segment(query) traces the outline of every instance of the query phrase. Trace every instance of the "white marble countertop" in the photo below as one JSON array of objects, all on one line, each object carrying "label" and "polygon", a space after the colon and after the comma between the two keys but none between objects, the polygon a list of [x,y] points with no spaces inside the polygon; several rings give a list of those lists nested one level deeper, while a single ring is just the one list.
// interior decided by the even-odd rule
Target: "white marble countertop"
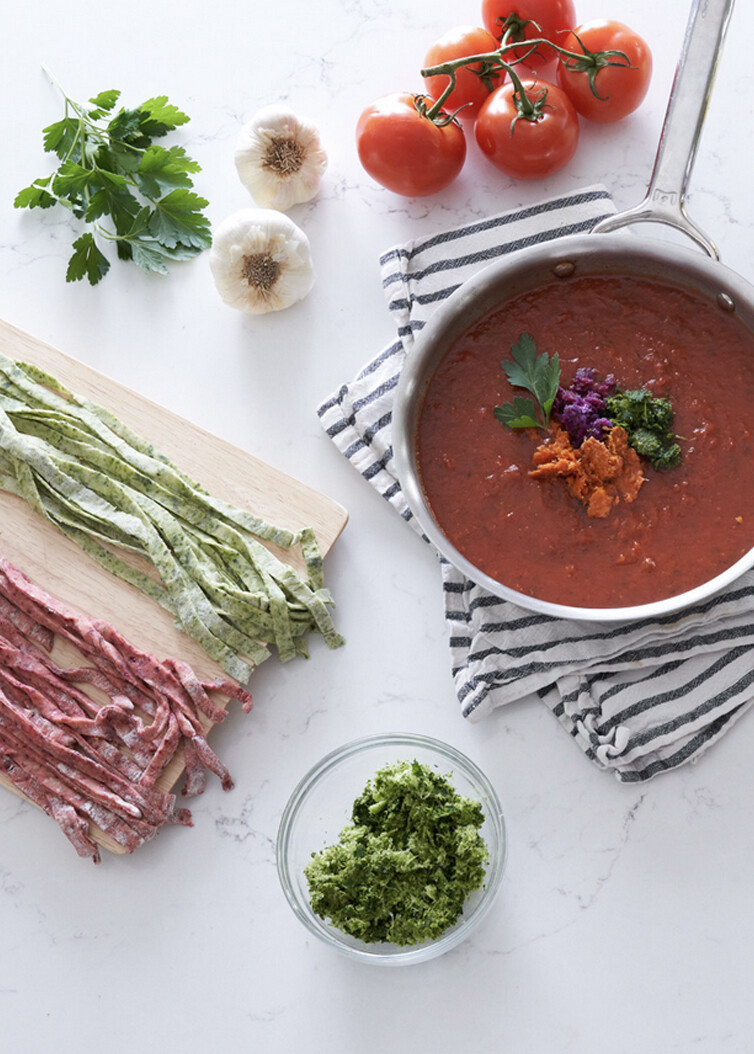
[{"label": "white marble countertop", "polygon": [[[749,1051],[754,1017],[749,983],[754,960],[752,801],[754,718],[745,717],[699,761],[637,786],[624,786],[592,765],[538,701],[522,700],[472,725],[461,718],[451,682],[437,565],[427,548],[336,452],[319,426],[315,406],[394,336],[378,278],[379,252],[418,235],[593,183],[605,183],[621,208],[638,202],[646,188],[687,17],[686,2],[576,0],[580,19],[611,15],[632,25],[650,42],[656,62],[653,83],[642,109],[620,125],[585,128],[577,156],[563,172],[544,182],[514,184],[474,156],[456,185],[431,199],[402,200],[374,185],[357,164],[352,130],[363,105],[387,91],[418,88],[423,51],[450,26],[479,21],[478,5],[439,0],[427,7],[401,0],[182,3],[74,1],[63,7],[30,0],[4,26],[0,136],[5,145],[0,173],[0,316],[330,495],[347,507],[351,519],[325,564],[347,646],[331,653],[315,640],[310,661],[263,665],[252,680],[256,707],[248,718],[236,710],[213,740],[235,777],[235,790],[224,794],[215,780],[193,805],[194,829],[171,828],[130,857],[106,856],[98,869],[79,859],[51,820],[7,791],[0,794],[0,1012],[4,1049],[32,1054],[106,1046],[116,1051],[403,1052],[677,1052],[712,1054]],[[282,99],[320,125],[331,159],[320,197],[290,213],[310,237],[318,278],[310,297],[289,311],[258,318],[242,316],[220,303],[203,256],[162,280],[117,263],[99,287],[63,282],[72,233],[67,216],[14,211],[13,195],[51,165],[41,146],[41,128],[60,116],[60,100],[40,68],[45,63],[75,98],[118,86],[129,105],[163,92],[192,116],[180,138],[204,169],[196,180],[214,224],[250,202],[234,171],[233,148],[240,125],[262,105]],[[399,971],[357,966],[310,939],[283,899],[275,868],[275,838],[281,811],[294,784],[323,753],[354,737],[389,730],[417,731],[452,742],[485,768],[503,800],[510,843],[502,891],[484,927],[443,959]],[[754,103],[750,50],[754,12],[740,0],[724,52],[688,199],[691,215],[718,242],[724,263],[754,278],[754,198],[750,188]]]}]

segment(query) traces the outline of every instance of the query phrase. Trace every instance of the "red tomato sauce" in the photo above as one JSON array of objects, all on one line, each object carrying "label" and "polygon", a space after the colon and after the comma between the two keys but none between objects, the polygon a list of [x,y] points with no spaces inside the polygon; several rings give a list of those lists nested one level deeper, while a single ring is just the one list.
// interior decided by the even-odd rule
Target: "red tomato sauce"
[{"label": "red tomato sauce", "polygon": [[[424,399],[417,435],[418,464],[426,498],[438,524],[457,550],[489,576],[520,592],[549,602],[586,607],[622,607],[648,603],[692,589],[726,569],[754,546],[754,487],[752,483],[754,380],[754,336],[736,316],[691,293],[648,278],[607,276],[569,279],[526,294],[495,310],[464,334],[436,369]],[[634,502],[618,504],[604,520],[591,519],[561,480],[535,480],[529,477],[534,449],[545,433],[509,429],[494,418],[494,407],[529,392],[511,387],[501,366],[524,331],[533,335],[539,352],[559,353],[562,385],[568,385],[579,366],[596,368],[601,378],[612,372],[622,390],[644,387],[671,400],[683,457],[678,468],[658,472],[645,463],[646,480]]]}]

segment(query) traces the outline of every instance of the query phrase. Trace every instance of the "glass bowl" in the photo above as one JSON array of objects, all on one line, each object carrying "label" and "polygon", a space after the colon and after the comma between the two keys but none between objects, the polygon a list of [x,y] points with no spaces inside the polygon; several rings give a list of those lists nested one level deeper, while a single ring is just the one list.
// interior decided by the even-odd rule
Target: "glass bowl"
[{"label": "glass bowl", "polygon": [[[506,857],[506,835],[501,806],[495,790],[486,776],[473,762],[452,746],[421,735],[406,733],[376,735],[351,742],[328,754],[305,775],[293,792],[283,812],[277,837],[277,868],[283,891],[295,914],[312,934],[353,959],[380,965],[404,965],[429,960],[459,945],[485,917],[499,889]],[[314,913],[309,902],[309,892],[304,870],[312,855],[337,842],[341,831],[350,821],[353,803],[376,773],[386,764],[415,760],[449,779],[458,794],[481,802],[485,819],[480,831],[490,854],[483,886],[468,896],[460,919],[437,939],[413,945],[401,946],[385,942],[365,943],[343,932]]]}]

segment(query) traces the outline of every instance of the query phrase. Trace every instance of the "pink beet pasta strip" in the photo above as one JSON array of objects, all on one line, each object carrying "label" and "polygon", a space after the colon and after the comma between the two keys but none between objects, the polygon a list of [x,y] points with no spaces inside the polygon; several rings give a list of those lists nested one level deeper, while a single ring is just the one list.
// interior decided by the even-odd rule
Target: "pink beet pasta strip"
[{"label": "pink beet pasta strip", "polygon": [[[94,822],[130,853],[167,823],[191,824],[190,812],[175,807],[175,795],[157,790],[156,782],[177,752],[182,749],[186,765],[185,795],[202,793],[208,770],[216,774],[225,790],[233,786],[230,774],[207,742],[205,722],[220,722],[227,712],[208,694],[213,690],[239,702],[246,713],[253,707],[250,693],[236,682],[222,677],[209,682],[200,680],[189,665],[176,657],[162,661],[138,649],[106,622],[89,618],[52,597],[6,560],[0,559],[0,767],[8,779],[24,794],[53,818],[79,854],[99,863],[100,854],[88,828]],[[56,636],[69,641],[87,662],[70,670],[60,667],[48,654]],[[108,696],[104,704],[83,690],[86,683]]]}]

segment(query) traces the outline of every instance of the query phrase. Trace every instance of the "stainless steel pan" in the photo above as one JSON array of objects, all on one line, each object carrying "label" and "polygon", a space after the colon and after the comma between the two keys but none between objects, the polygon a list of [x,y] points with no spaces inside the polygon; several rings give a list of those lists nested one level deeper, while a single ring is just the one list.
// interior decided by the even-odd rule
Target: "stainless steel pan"
[{"label": "stainless steel pan", "polygon": [[[528,609],[561,617],[606,621],[624,621],[665,614],[700,601],[736,579],[754,564],[754,549],[720,576],[682,595],[640,606],[619,608],[585,608],[556,604],[528,597],[492,579],[473,566],[446,539],[425,501],[416,461],[415,436],[424,392],[437,365],[463,332],[499,304],[560,277],[619,274],[659,277],[717,303],[720,310],[735,312],[754,333],[754,287],[720,262],[715,244],[685,215],[686,192],[718,63],[734,0],[696,0],[691,12],[680,60],[672,87],[653,172],[646,197],[638,206],[602,221],[587,235],[568,236],[511,254],[481,271],[439,306],[421,333],[402,371],[393,411],[393,445],[398,473],[408,504],[428,538],[446,558],[481,586]],[[621,228],[644,222],[660,223],[685,233],[696,243],[697,249],[666,240],[629,235]]]}]

